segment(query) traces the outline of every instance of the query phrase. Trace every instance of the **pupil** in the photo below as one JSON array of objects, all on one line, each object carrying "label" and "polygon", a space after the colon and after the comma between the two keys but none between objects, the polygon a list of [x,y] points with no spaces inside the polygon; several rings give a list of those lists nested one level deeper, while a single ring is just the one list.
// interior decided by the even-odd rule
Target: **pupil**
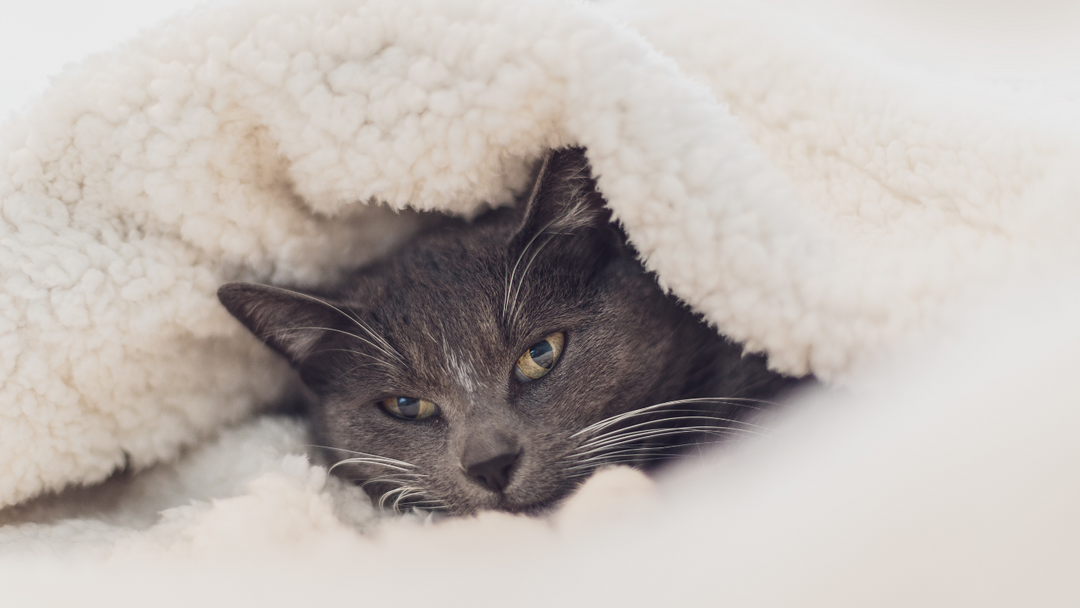
[{"label": "pupil", "polygon": [[415,418],[420,412],[420,400],[416,398],[399,397],[397,400],[398,409],[402,416],[409,418]]},{"label": "pupil", "polygon": [[546,340],[532,346],[529,350],[530,359],[539,366],[545,369],[550,369],[553,363],[553,349],[550,343]]}]

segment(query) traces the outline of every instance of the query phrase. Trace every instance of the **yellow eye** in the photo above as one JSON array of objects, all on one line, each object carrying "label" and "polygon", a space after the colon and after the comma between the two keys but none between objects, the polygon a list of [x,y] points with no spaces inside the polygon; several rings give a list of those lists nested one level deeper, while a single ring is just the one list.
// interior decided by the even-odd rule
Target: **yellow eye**
[{"label": "yellow eye", "polygon": [[564,346],[564,333],[558,332],[548,336],[543,340],[531,346],[518,360],[516,364],[515,374],[519,382],[523,383],[538,379],[548,374],[560,356]]},{"label": "yellow eye", "polygon": [[409,397],[393,397],[381,401],[380,404],[385,410],[396,417],[408,420],[413,420],[424,419],[441,414],[439,406],[427,400]]}]

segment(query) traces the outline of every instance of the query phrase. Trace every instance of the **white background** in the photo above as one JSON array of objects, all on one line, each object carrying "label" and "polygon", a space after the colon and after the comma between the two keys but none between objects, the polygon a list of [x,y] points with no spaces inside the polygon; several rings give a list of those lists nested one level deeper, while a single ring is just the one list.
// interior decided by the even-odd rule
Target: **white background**
[{"label": "white background", "polygon": [[[1080,98],[1080,0],[762,0],[786,5],[811,17],[839,23],[846,34],[864,41],[881,53],[914,65],[966,77],[985,78],[1050,87],[1072,98]],[[141,28],[151,26],[179,12],[203,3],[207,0],[0,0],[0,119],[27,104],[48,85],[48,77],[90,53],[108,49],[137,34]]]},{"label": "white background", "polygon": [[95,51],[106,50],[138,34],[140,28],[151,26],[183,10],[206,3],[206,0],[0,0],[0,118],[7,116],[11,110],[20,108],[46,88],[49,76],[61,72],[66,64],[77,61]]}]

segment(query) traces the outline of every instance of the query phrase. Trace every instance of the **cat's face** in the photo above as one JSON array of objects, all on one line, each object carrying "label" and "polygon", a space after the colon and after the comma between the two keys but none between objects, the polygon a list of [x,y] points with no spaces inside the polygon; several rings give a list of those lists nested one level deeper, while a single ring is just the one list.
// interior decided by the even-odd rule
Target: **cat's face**
[{"label": "cat's face", "polygon": [[742,360],[739,352],[658,287],[609,221],[581,150],[571,149],[550,154],[525,209],[495,211],[472,223],[452,219],[407,243],[398,252],[317,296],[249,284],[226,284],[219,293],[225,306],[263,340],[290,359],[319,400],[311,412],[314,435],[326,447],[335,473],[357,480],[386,504],[413,505],[466,514],[483,508],[536,513],[563,498],[598,465],[642,457],[614,438],[602,421],[652,404],[740,389],[774,379],[757,359]]}]

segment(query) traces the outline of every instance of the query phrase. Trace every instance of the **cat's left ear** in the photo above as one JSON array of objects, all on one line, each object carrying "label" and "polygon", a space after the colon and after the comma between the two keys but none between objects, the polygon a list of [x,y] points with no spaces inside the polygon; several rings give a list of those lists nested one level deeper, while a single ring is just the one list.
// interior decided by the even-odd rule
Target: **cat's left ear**
[{"label": "cat's left ear", "polygon": [[332,304],[314,296],[271,286],[247,283],[227,283],[218,289],[218,297],[225,308],[254,334],[272,348],[289,359],[294,366],[300,366],[312,353],[317,343],[327,331],[334,331],[335,325],[345,313]]},{"label": "cat's left ear", "polygon": [[613,241],[619,237],[619,230],[610,222],[610,212],[606,207],[605,200],[598,190],[583,147],[572,147],[549,151],[542,161],[540,170],[528,200],[521,225],[511,240],[510,247],[512,251],[525,248],[529,242],[543,234],[571,235],[586,232],[605,241]]}]

